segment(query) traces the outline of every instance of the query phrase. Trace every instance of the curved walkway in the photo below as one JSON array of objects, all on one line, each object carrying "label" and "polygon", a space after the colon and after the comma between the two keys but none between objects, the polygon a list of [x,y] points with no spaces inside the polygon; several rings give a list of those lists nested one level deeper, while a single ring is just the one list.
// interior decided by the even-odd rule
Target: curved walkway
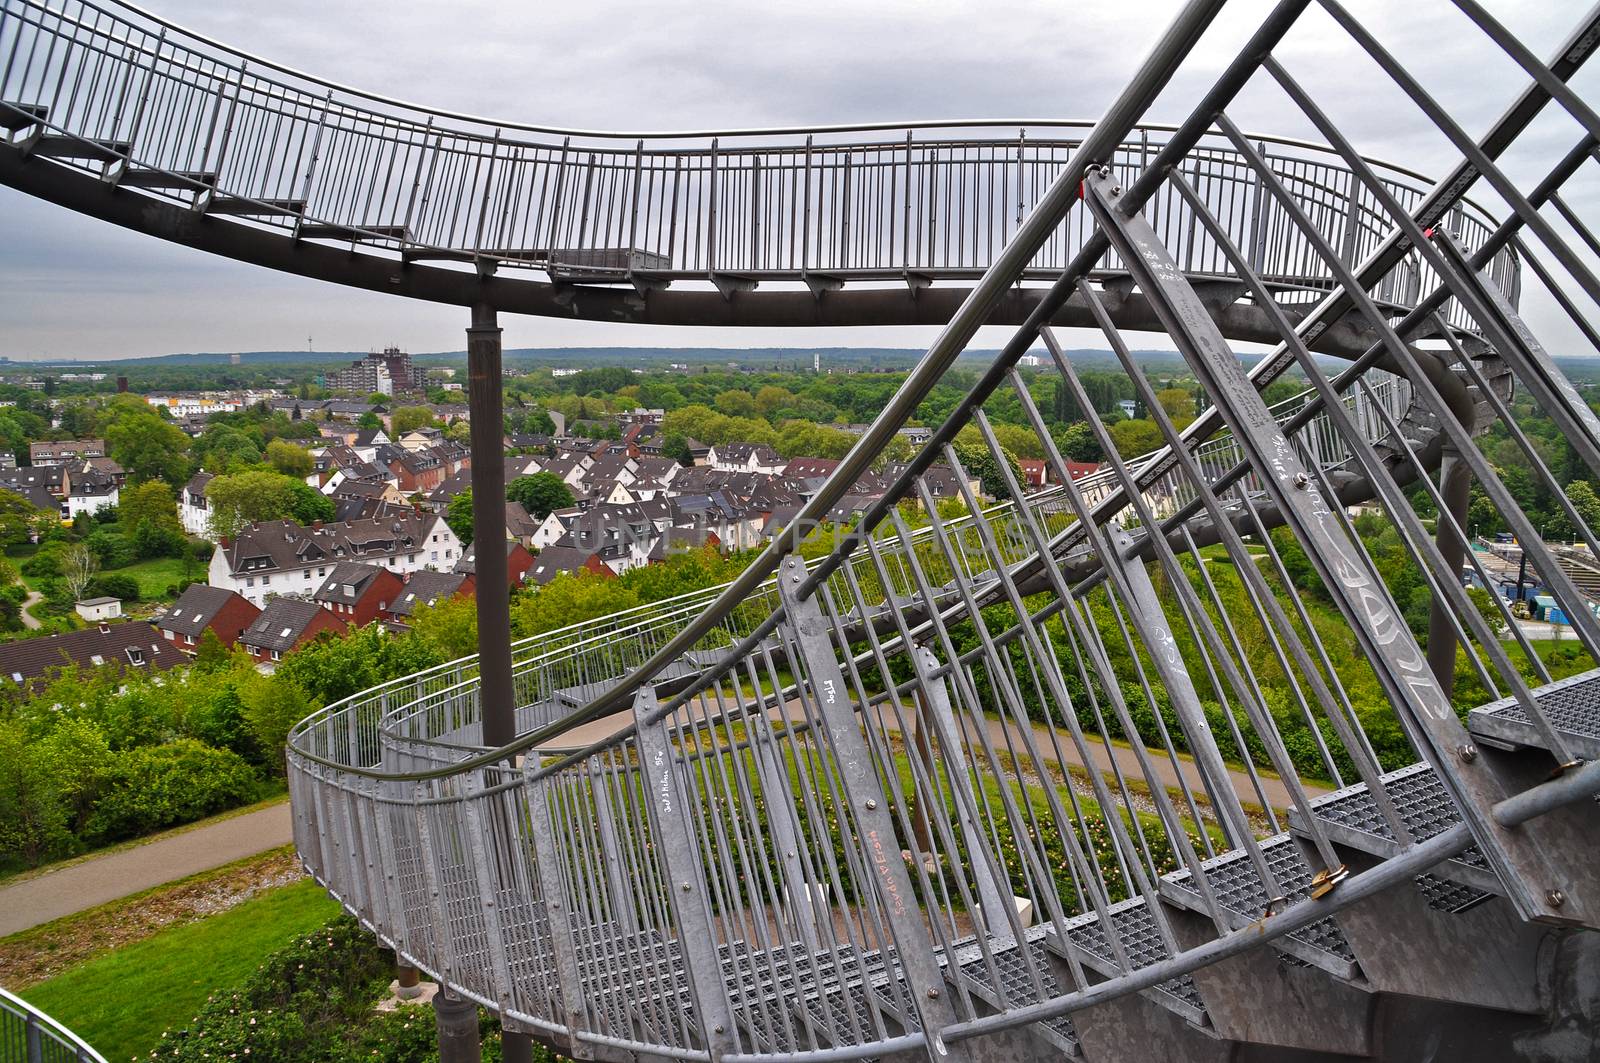
[{"label": "curved walkway", "polygon": [[30,589],[20,608],[21,614],[20,619],[25,629],[36,630],[42,627],[42,623],[30,613],[31,608],[43,600],[43,595],[36,590]]},{"label": "curved walkway", "polygon": [[292,822],[287,799],[271,806],[176,833],[128,848],[77,862],[0,887],[0,938],[11,934],[290,843],[292,839]]}]

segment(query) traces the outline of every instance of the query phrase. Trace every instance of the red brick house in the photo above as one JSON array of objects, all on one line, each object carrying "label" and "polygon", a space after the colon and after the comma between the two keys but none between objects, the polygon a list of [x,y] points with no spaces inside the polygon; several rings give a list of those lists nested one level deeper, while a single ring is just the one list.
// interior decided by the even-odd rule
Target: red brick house
[{"label": "red brick house", "polygon": [[[523,585],[529,572],[535,566],[535,559],[531,552],[520,543],[507,540],[506,545],[509,588],[514,589]],[[477,544],[466,547],[461,559],[456,563],[453,572],[476,575],[475,564]]]},{"label": "red brick house", "polygon": [[242,633],[260,614],[260,609],[237,593],[227,589],[201,584],[191,584],[156,624],[164,638],[186,653],[195,653],[206,629],[213,631],[224,646],[232,647]]},{"label": "red brick house", "polygon": [[313,596],[313,600],[345,623],[355,627],[360,627],[379,619],[398,598],[404,585],[401,577],[384,567],[356,562],[340,562],[333,566],[328,576]]},{"label": "red brick house", "polygon": [[587,572],[614,579],[615,574],[597,553],[573,547],[552,545],[541,550],[530,573],[531,582],[541,587],[558,576],[565,574],[575,575],[581,572]]},{"label": "red brick house", "polygon": [[392,600],[381,616],[385,621],[399,627],[409,626],[417,608],[457,597],[472,597],[475,592],[476,580],[473,574],[421,571],[410,574],[396,599]]},{"label": "red brick house", "polygon": [[328,611],[313,602],[287,597],[269,598],[256,620],[241,635],[238,642],[259,664],[272,665],[294,649],[325,631],[342,634],[346,625]]}]

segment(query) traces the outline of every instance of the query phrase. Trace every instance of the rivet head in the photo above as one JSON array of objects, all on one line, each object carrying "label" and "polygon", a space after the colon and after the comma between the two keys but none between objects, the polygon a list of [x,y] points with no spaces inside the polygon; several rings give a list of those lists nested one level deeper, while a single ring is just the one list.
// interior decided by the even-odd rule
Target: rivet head
[{"label": "rivet head", "polygon": [[718,1024],[713,1027],[715,1033],[720,1034],[725,1033],[725,1028],[722,1024]]},{"label": "rivet head", "polygon": [[877,807],[877,803],[875,799],[867,799],[864,806],[869,810],[875,810]]},{"label": "rivet head", "polygon": [[1299,490],[1305,490],[1309,485],[1309,478],[1307,474],[1303,472],[1295,473],[1294,480],[1294,486]]},{"label": "rivet head", "polygon": [[940,995],[940,990],[936,987],[929,987],[926,994],[929,999],[938,999]]},{"label": "rivet head", "polygon": [[796,573],[791,576],[791,582],[797,584],[801,582],[801,578],[800,574]]},{"label": "rivet head", "polygon": [[1473,745],[1468,743],[1460,746],[1457,750],[1458,757],[1464,762],[1470,763],[1475,760],[1478,754],[1478,749]]},{"label": "rivet head", "polygon": [[689,892],[691,889],[690,883],[684,881],[681,885],[681,890],[684,892]]},{"label": "rivet head", "polygon": [[1555,889],[1548,892],[1546,898],[1547,902],[1553,907],[1561,907],[1565,901],[1565,896],[1563,891],[1559,889]]}]

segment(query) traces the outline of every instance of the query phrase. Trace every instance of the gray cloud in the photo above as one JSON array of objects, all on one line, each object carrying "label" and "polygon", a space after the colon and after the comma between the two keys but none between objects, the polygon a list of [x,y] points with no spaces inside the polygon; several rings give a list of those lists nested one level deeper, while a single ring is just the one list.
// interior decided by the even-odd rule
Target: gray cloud
[{"label": "gray cloud", "polygon": [[[750,4],[735,2],[531,4],[462,0],[441,4],[282,0],[270,5],[157,0],[158,13],[189,28],[296,68],[379,93],[469,113],[579,128],[683,129],[957,117],[1096,117],[1178,7],[1170,1],[1088,5],[1055,2]],[[362,349],[393,341],[419,351],[461,347],[461,312],[276,274],[131,234],[0,188],[0,355],[111,357],[180,351],[296,348],[312,335],[319,349]],[[1320,10],[1312,10],[1277,53],[1365,152],[1429,173],[1440,173],[1455,161],[1446,143]],[[1526,79],[1444,0],[1404,4],[1374,0],[1352,6],[1475,136],[1487,127]],[[507,321],[508,342],[518,345],[688,345],[925,344],[932,329],[747,330],[671,329],[532,319]],[[1231,6],[1154,109],[1156,120],[1179,120],[1268,8],[1248,2]],[[1229,113],[1249,130],[1310,136],[1310,127],[1265,76],[1258,76]],[[1550,3],[1503,0],[1490,7],[1540,55],[1549,55],[1577,14]],[[1577,138],[1577,127],[1562,114],[1543,116],[1509,166],[1526,183]],[[1574,334],[1536,291],[1527,300],[1536,324],[1570,347]],[[1596,182],[1587,178],[1570,197],[1581,209],[1593,208]],[[1585,71],[1575,83],[1592,96],[1600,71]],[[1486,192],[1481,201],[1493,211],[1503,207]]]}]

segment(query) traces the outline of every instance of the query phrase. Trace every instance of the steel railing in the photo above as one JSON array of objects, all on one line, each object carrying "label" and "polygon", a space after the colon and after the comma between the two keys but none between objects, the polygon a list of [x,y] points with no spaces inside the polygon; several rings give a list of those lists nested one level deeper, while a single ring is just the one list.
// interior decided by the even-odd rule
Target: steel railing
[{"label": "steel railing", "polygon": [[[1600,542],[1561,481],[1574,468],[1600,477],[1600,424],[1518,311],[1521,262],[1578,334],[1600,347],[1584,306],[1600,296],[1588,219],[1561,194],[1600,144],[1600,117],[1566,85],[1600,37],[1600,13],[1590,12],[1548,65],[1530,57],[1469,0],[1465,16],[1533,79],[1477,141],[1335,0],[1320,5],[1401,105],[1417,107],[1460,158],[1437,183],[1362,157],[1274,53],[1307,4],[1278,3],[1178,126],[1148,125],[1147,112],[1222,6],[1191,2],[1099,123],[926,125],[615,137],[482,122],[367,96],[247,57],[117,3],[3,1],[0,101],[20,151],[248,226],[416,261],[533,267],[564,283],[842,286],[974,279],[943,332],[801,516],[728,585],[536,637],[513,648],[514,742],[484,749],[475,660],[458,661],[348,698],[296,726],[287,752],[296,844],[308,869],[400,955],[568,1055],[732,1061],[964,1055],[963,1041],[1016,1027],[1070,1052],[1087,1005],[1136,992],[1194,1024],[1220,1028],[1231,1002],[1188,975],[1248,948],[1345,981],[1361,978],[1360,958],[1332,915],[1407,879],[1444,911],[1493,902],[1518,919],[1600,926],[1600,897],[1580,825],[1550,812],[1596,792],[1600,624],[1519,501],[1530,483],[1594,554]],[[1083,411],[1092,404],[1048,323],[1069,304],[1102,334],[1161,434],[1159,452],[1125,463],[1101,421],[1085,421],[1107,458],[1102,475],[1074,483],[1018,360],[1042,343],[1053,382]],[[1020,284],[1031,284],[1024,321],[889,489],[833,542],[802,543]],[[1577,634],[1575,656],[1543,654],[1501,599],[1471,599],[1461,574],[1487,575],[1463,545],[1469,512],[1510,529]],[[1170,336],[1208,400],[1187,425],[1166,412],[1133,354],[1127,328],[1155,323]],[[1227,114],[1245,84],[1259,77],[1300,111],[1326,146],[1242,135]],[[985,407],[1003,401],[1045,456],[1060,486],[1025,498]],[[1582,130],[1565,157],[1540,164],[1548,140],[1523,135],[1546,106]],[[1572,451],[1559,475],[1513,403],[1527,393]],[[964,516],[947,520],[922,475],[936,463],[952,468]],[[1261,392],[1292,369],[1310,390],[1274,410]],[[1514,147],[1544,173],[1524,191],[1498,163]],[[1519,750],[1532,775],[1478,754],[1476,735]],[[1274,345],[1247,374],[1224,336]],[[972,484],[979,476],[1010,503],[985,508]],[[1481,187],[1494,214],[1463,198]]]},{"label": "steel railing", "polygon": [[0,1057],[20,1063],[105,1063],[104,1058],[74,1033],[16,995],[0,987]]},{"label": "steel railing", "polygon": [[[834,285],[979,278],[1081,145],[1088,122],[963,122],[635,135],[590,133],[491,121],[421,108],[319,80],[200,37],[125,3],[87,1],[6,0],[0,7],[0,109],[45,108],[33,132],[98,144],[101,151],[58,161],[106,174],[143,194],[228,214],[229,221],[347,243],[416,261],[484,261],[545,271],[558,282],[709,282],[730,289],[764,281]],[[1232,144],[1210,135],[1186,158],[1194,180],[1218,217],[1283,299],[1311,302],[1335,280]],[[1384,214],[1347,165],[1321,145],[1264,136],[1254,142],[1306,206],[1318,230],[1351,264],[1366,259],[1385,237]],[[1164,188],[1150,207],[1186,271],[1202,277],[1229,273],[1217,244],[1197,231],[1183,198]],[[1023,272],[1027,280],[1053,279],[1080,253],[1094,226],[1075,214],[1040,247]],[[1407,306],[1437,281],[1426,261],[1412,254],[1373,284],[1384,302]],[[1161,152],[1173,127],[1140,124],[1105,162],[1130,179]],[[1411,209],[1426,195],[1426,180],[1400,167],[1378,162],[1385,191]],[[1447,222],[1472,247],[1488,236],[1491,219],[1476,207],[1458,201]],[[1490,264],[1496,284],[1514,296],[1519,284],[1515,259],[1508,251]],[[1126,267],[1111,253],[1097,267],[1102,274],[1122,274]]]}]

